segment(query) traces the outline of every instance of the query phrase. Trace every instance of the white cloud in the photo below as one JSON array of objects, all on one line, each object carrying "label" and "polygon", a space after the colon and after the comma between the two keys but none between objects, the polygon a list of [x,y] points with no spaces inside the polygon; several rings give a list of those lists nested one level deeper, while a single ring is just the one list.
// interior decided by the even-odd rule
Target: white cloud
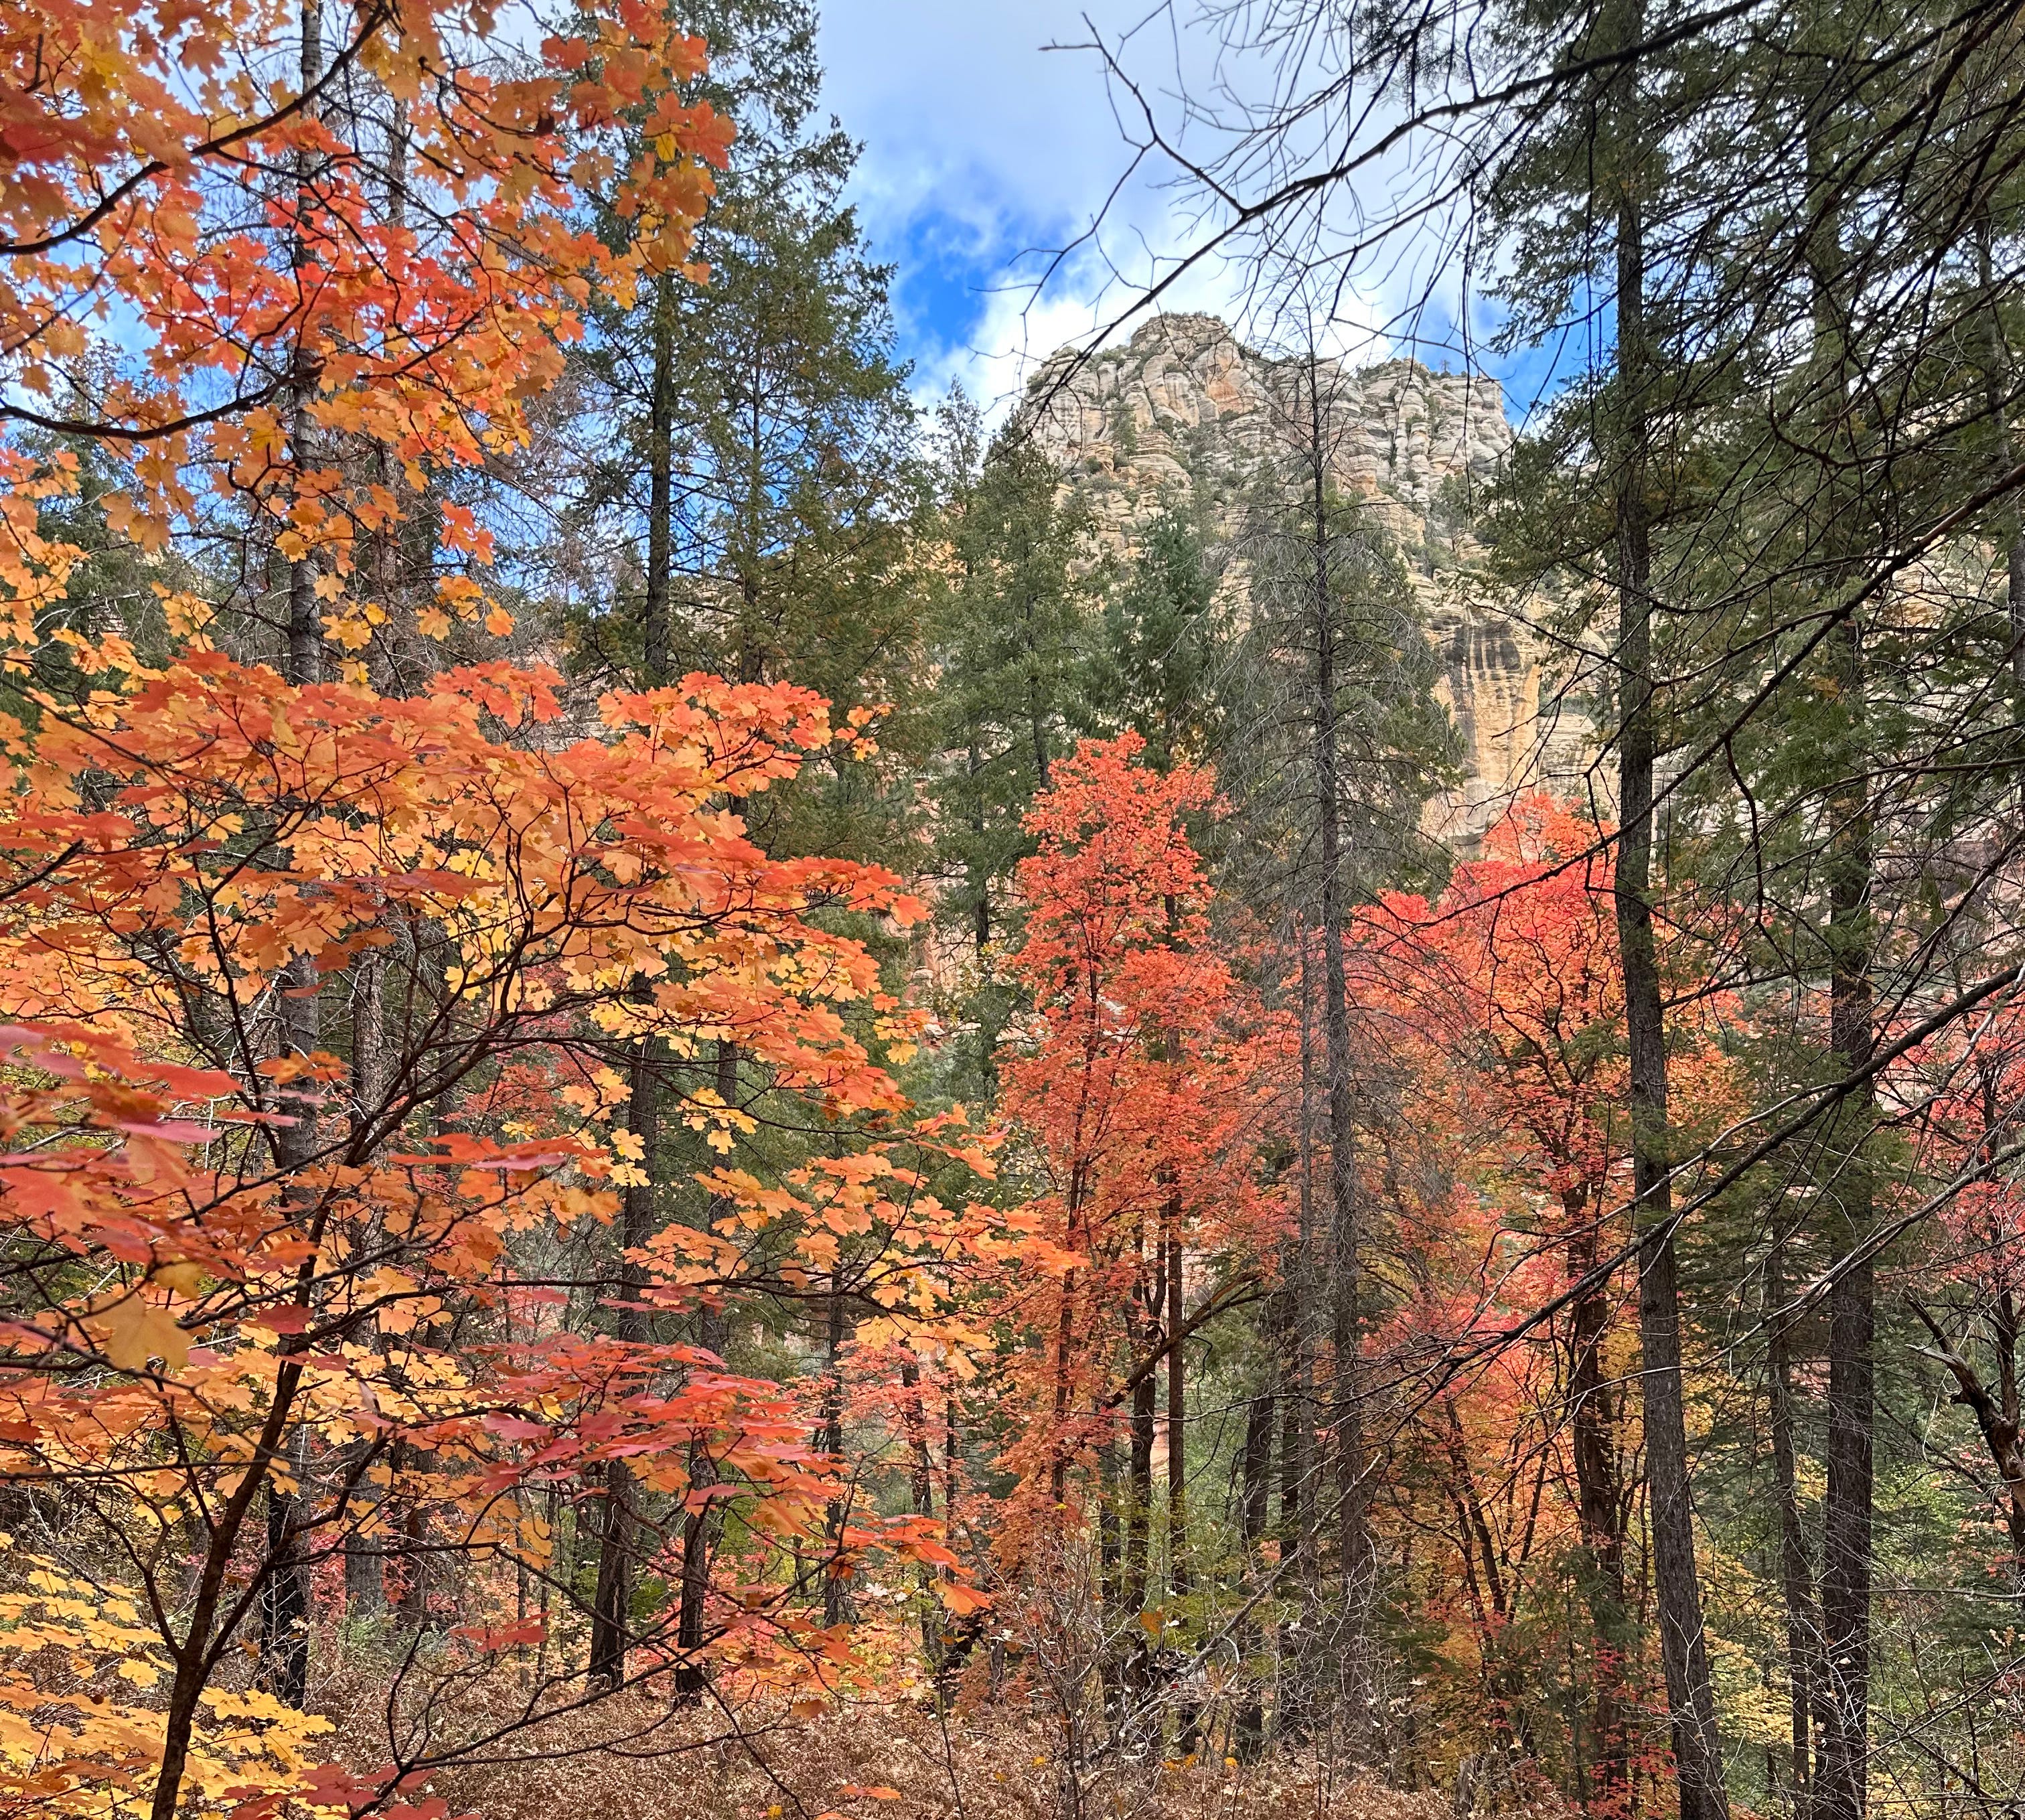
[{"label": "white cloud", "polygon": [[[938,393],[957,377],[983,401],[1003,400],[1034,363],[1068,341],[1085,340],[1131,301],[1134,289],[1186,234],[1170,193],[1141,181],[1112,193],[1132,157],[1108,97],[1101,61],[1090,52],[1065,47],[1088,41],[1090,31],[1074,0],[1039,0],[1039,4],[935,4],[932,0],[826,0],[823,38],[828,103],[865,147],[854,194],[876,248],[904,260],[924,232],[969,268],[973,320],[957,334],[950,323],[905,322],[923,393]],[[1222,309],[1230,299],[1222,275],[1207,269],[1178,287],[1166,307]],[[1140,22],[1148,0],[1096,0],[1090,19],[1108,41]],[[1051,254],[1086,233],[1103,215],[1102,244],[1075,247],[1039,287]]]},{"label": "white cloud", "polygon": [[[1206,97],[1244,65],[1219,53],[1213,34],[1191,31],[1189,0],[1167,9],[1150,0],[825,0],[823,40],[828,104],[865,148],[854,194],[877,251],[902,263],[931,259],[944,273],[944,295],[911,307],[903,268],[902,332],[922,396],[935,396],[957,378],[983,403],[1001,404],[1016,392],[1033,365],[1067,342],[1086,340],[1135,302],[1149,278],[1169,273],[1176,252],[1199,242],[1204,226],[1166,167],[1150,164],[1121,185],[1133,156],[1097,54],[1047,46],[1086,43],[1093,29],[1114,46],[1126,39],[1125,61],[1172,131],[1185,121],[1176,91]],[[1368,358],[1391,352],[1400,318],[1430,281],[1444,304],[1455,294],[1453,271],[1428,267],[1426,246],[1395,248],[1382,269],[1357,271],[1331,306],[1320,337],[1329,351]],[[1260,338],[1291,340],[1285,322],[1262,319],[1241,267],[1207,259],[1173,284],[1160,307],[1215,312]],[[1072,246],[1037,292],[1050,251]],[[970,295],[947,296],[952,270]],[[1074,245],[1101,215],[1101,235]]]}]

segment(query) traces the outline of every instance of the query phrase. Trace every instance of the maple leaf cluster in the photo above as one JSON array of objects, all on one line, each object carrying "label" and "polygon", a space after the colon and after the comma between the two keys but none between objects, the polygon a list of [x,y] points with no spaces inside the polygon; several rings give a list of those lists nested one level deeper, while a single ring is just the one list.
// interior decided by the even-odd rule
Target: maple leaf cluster
[{"label": "maple leaf cluster", "polygon": [[[112,531],[158,553],[217,499],[248,509],[288,561],[316,560],[331,635],[356,649],[387,610],[357,552],[414,512],[437,469],[472,466],[526,441],[527,406],[555,381],[594,292],[625,298],[644,274],[702,271],[689,260],[694,230],[730,145],[730,125],[688,92],[705,68],[705,46],[663,9],[633,0],[587,8],[529,54],[505,41],[488,7],[313,5],[76,5],[15,7],[0,31],[0,336],[16,384],[0,422],[92,438],[119,460],[119,487],[98,502]],[[0,450],[0,630],[24,662],[84,553],[43,523],[38,503],[78,487],[75,448]],[[454,620],[511,624],[467,568],[443,575],[423,629],[439,634]],[[482,567],[491,540],[464,507],[439,505],[444,549]],[[628,224],[623,245],[601,239],[584,219],[594,198]],[[341,457],[362,438],[379,451],[369,469]]]},{"label": "maple leaf cluster", "polygon": [[[7,1080],[0,1215],[12,1268],[0,1342],[0,1472],[83,1502],[104,1528],[140,1550],[164,1678],[194,1692],[263,1597],[263,1573],[234,1568],[259,1499],[286,1494],[302,1529],[372,1533],[374,1511],[428,1504],[473,1548],[542,1569],[552,1543],[529,1495],[581,1487],[615,1460],[680,1508],[734,1500],[761,1555],[818,1538],[837,1472],[777,1384],[737,1375],[693,1344],[569,1329],[528,1241],[612,1221],[630,1149],[611,1116],[624,1090],[606,1055],[649,1039],[675,1054],[731,1042],[784,1094],[838,1123],[875,1116],[892,1134],[768,1184],[747,1171],[708,1171],[709,1225],[670,1227],[637,1256],[641,1296],[663,1315],[836,1270],[840,1235],[880,1235],[862,1293],[909,1338],[940,1334],[965,1256],[993,1237],[990,1216],[928,1192],[926,1160],[988,1172],[990,1159],[951,1116],[912,1123],[876,1047],[877,971],[860,943],[822,925],[826,910],[913,914],[898,880],[874,867],[767,858],[722,804],[765,792],[831,737],[822,704],[805,692],[691,678],[678,689],[606,699],[601,737],[525,747],[501,734],[554,719],[549,678],[501,670],[444,675],[426,696],[392,701],[342,684],[300,689],[201,652],[139,683],[123,701],[15,738],[5,861]],[[330,977],[395,939],[426,949],[435,991],[376,1090],[330,1054],[274,1054],[270,1009],[303,959]],[[747,1675],[825,1684],[829,1645],[781,1609],[779,1590],[725,1596],[707,1647]],[[541,1131],[499,1135],[497,1102],[473,1104],[460,1127],[418,1130],[416,1120],[475,1068],[538,1063],[552,1094]],[[856,1523],[837,1546],[954,1568],[934,1524]],[[132,1770],[90,1746],[83,1711],[58,1698],[80,1739],[51,1790],[85,1804]],[[748,1116],[700,1090],[689,1116],[714,1134]],[[15,1649],[33,1649],[44,1597],[13,1606]],[[193,1533],[200,1537],[193,1604],[169,1589]],[[24,1744],[20,1774],[57,1774]]]}]

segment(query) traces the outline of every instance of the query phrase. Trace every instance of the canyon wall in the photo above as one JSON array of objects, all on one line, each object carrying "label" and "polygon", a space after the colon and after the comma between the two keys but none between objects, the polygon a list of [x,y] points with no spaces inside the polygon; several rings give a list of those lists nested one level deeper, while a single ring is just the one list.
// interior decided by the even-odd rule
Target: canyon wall
[{"label": "canyon wall", "polygon": [[1325,359],[1317,363],[1311,400],[1307,360],[1277,360],[1243,346],[1216,318],[1187,314],[1155,318],[1129,340],[1081,363],[1066,349],[1036,372],[1024,406],[1035,437],[1084,505],[1101,548],[1123,554],[1165,499],[1200,487],[1219,531],[1230,531],[1260,470],[1311,444],[1318,409],[1328,471],[1340,492],[1362,500],[1399,542],[1444,667],[1446,699],[1461,735],[1468,776],[1430,806],[1430,828],[1468,847],[1514,793],[1534,787],[1579,790],[1592,748],[1589,725],[1562,704],[1542,647],[1520,604],[1500,600],[1469,574],[1479,551],[1472,534],[1482,487],[1497,474],[1513,441],[1498,382],[1481,373],[1439,373],[1406,358],[1361,366]]}]

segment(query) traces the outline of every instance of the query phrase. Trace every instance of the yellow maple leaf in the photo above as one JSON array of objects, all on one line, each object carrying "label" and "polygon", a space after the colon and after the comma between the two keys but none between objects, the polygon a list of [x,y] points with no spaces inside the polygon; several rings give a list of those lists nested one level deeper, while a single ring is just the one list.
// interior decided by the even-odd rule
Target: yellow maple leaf
[{"label": "yellow maple leaf", "polygon": [[132,1295],[93,1318],[90,1325],[101,1335],[101,1350],[108,1362],[123,1371],[145,1371],[150,1357],[160,1357],[169,1370],[178,1370],[188,1362],[190,1340],[167,1312]]}]

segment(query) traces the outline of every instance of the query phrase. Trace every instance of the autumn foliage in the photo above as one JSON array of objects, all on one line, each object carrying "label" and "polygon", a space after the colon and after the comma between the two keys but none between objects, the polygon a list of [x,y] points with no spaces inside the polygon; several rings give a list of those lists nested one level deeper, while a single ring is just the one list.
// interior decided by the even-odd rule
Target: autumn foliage
[{"label": "autumn foliage", "polygon": [[[851,217],[847,141],[820,125],[811,11],[600,0],[509,15],[480,0],[18,0],[0,17],[0,1820],[446,1820],[572,1812],[946,1818],[1683,1811],[1692,1704],[1705,1696],[1772,1814],[1861,1820],[1810,1785],[1867,1739],[1872,1568],[1900,1551],[1902,1734],[1968,1740],[1935,1759],[1950,1804],[2016,1811],[1992,1762],[2025,1762],[2013,1631],[2025,1581],[2021,969],[1979,957],[1979,892],[2010,889],[2010,853],[1962,840],[1924,877],[1854,797],[1836,799],[1821,876],[1681,784],[1656,858],[1629,781],[1624,827],[1549,792],[1523,793],[1439,844],[1453,755],[1418,611],[1438,572],[1434,507],[1420,579],[1323,459],[1320,361],[1269,362],[1316,439],[1296,490],[1262,452],[1254,500],[1133,502],[1104,549],[1068,476],[956,399],[921,438],[878,267]],[[1805,737],[1842,737],[1842,675],[1812,677]],[[1884,1421],[1875,1368],[1887,1340],[1916,1364]],[[1888,884],[1933,921],[1912,936],[1873,915]]]},{"label": "autumn foliage", "polygon": [[[1108,743],[1086,741],[1063,764],[1028,820],[1039,850],[1019,869],[1026,928],[1010,967],[1031,997],[1034,1023],[1005,1064],[1003,1111],[1021,1131],[1033,1198],[1024,1211],[1044,1246],[1044,1300],[1022,1307],[1048,1362],[1026,1389],[1035,1410],[1008,1459],[1022,1472],[1026,1503],[1060,1506],[1072,1465],[1090,1468],[1122,1421],[1120,1405],[1170,1355],[1168,1289],[1178,1309],[1184,1258],[1226,1273],[1208,1300],[1217,1305],[1273,1251],[1279,1200],[1259,1182],[1255,1165],[1273,1087],[1270,1033],[1211,933],[1207,880],[1186,825],[1211,807],[1211,778],[1186,764],[1160,774],[1143,762],[1143,741],[1130,734]],[[1008,1522],[1001,1546],[1017,1556],[1037,1509]]]}]

